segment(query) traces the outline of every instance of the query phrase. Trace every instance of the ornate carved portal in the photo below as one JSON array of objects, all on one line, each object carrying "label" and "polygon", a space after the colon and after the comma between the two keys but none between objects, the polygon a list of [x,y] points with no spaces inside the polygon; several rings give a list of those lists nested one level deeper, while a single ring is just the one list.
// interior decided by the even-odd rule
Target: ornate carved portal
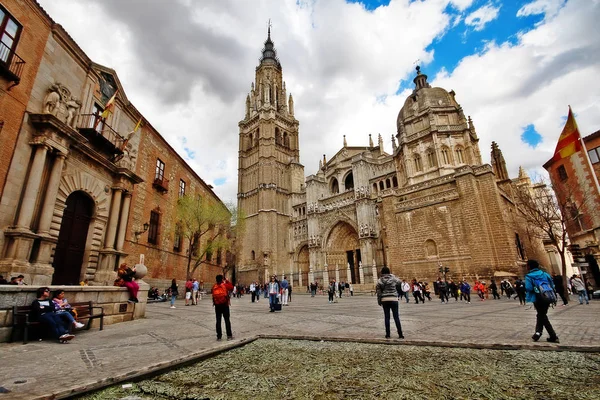
[{"label": "ornate carved portal", "polygon": [[[335,267],[338,266],[339,270],[340,281],[350,281],[354,283],[361,283],[358,279],[360,275],[358,270],[361,259],[360,252],[360,247],[358,239],[358,234],[354,228],[346,222],[338,222],[331,231],[326,242],[326,260],[330,274],[335,274]],[[350,277],[347,276],[348,267],[348,263],[350,267]]]}]

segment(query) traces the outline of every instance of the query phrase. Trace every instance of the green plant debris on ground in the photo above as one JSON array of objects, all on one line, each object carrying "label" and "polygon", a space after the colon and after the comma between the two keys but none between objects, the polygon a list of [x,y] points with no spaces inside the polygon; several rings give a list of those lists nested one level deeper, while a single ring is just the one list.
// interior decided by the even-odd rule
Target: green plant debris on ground
[{"label": "green plant debris on ground", "polygon": [[134,383],[132,388],[124,389],[119,385],[81,397],[88,400],[117,399],[255,399],[278,398],[303,399],[560,399],[600,399],[600,354],[562,351],[506,350],[493,350],[338,342],[324,342],[262,339],[187,367],[180,368],[153,378]]}]

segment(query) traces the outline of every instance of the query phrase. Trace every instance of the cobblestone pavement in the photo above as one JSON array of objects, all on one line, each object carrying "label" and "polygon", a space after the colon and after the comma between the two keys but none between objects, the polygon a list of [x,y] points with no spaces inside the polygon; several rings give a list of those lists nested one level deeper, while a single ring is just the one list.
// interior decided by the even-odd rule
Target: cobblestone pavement
[{"label": "cobblestone pavement", "polygon": [[[106,326],[103,331],[94,330],[81,332],[70,344],[59,344],[53,341],[0,344],[0,387],[11,392],[0,394],[0,399],[62,398],[85,387],[97,387],[100,382],[107,383],[162,367],[241,344],[257,335],[299,336],[384,342],[383,314],[374,297],[367,294],[339,299],[337,303],[329,304],[326,296],[319,295],[313,298],[304,294],[294,294],[292,301],[282,312],[269,313],[267,298],[251,304],[249,295],[232,301],[231,317],[235,341],[216,341],[214,312],[210,300],[204,298],[198,306],[184,306],[183,301],[177,301],[177,309],[169,309],[169,303],[156,303],[147,305],[146,319]],[[589,305],[579,305],[575,297],[567,307],[559,306],[549,311],[549,317],[561,340],[560,346],[547,344],[544,339],[534,344],[530,338],[534,330],[535,311],[530,305],[519,306],[518,301],[505,299],[480,301],[475,298],[471,304],[451,300],[449,304],[442,304],[437,300],[419,304],[401,302],[400,315],[406,341],[393,340],[400,343],[436,343],[448,346],[495,346],[510,345],[531,348],[583,349],[600,352],[600,301],[595,300]]]}]

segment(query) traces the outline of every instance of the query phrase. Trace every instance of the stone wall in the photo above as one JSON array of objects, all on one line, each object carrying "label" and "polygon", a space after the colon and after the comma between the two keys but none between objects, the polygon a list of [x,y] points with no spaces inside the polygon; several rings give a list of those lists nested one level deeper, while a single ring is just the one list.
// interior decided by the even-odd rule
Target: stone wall
[{"label": "stone wall", "polygon": [[[102,307],[105,314],[104,321],[105,325],[129,321],[145,317],[147,294],[149,286],[143,281],[137,280],[140,287],[138,297],[139,303],[128,303],[129,295],[127,289],[122,287],[104,286],[50,286],[51,291],[60,289],[65,291],[65,298],[71,303],[93,301],[94,305]],[[0,285],[0,342],[5,342],[10,340],[12,328],[12,306],[30,305],[36,297],[36,291],[41,286],[28,286]],[[100,320],[95,318],[92,322],[92,328],[99,328]]]}]

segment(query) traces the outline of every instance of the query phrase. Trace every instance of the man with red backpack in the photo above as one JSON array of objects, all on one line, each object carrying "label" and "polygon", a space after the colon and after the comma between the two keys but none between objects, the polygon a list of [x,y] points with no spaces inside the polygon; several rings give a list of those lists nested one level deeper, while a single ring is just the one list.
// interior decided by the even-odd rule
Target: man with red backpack
[{"label": "man with red backpack", "polygon": [[233,284],[221,275],[216,275],[216,283],[212,288],[212,292],[213,304],[215,308],[216,318],[216,326],[217,340],[221,340],[222,334],[221,319],[224,317],[227,337],[227,340],[232,340],[233,337],[230,320],[230,307],[229,309],[230,301],[229,293],[234,289]]}]

